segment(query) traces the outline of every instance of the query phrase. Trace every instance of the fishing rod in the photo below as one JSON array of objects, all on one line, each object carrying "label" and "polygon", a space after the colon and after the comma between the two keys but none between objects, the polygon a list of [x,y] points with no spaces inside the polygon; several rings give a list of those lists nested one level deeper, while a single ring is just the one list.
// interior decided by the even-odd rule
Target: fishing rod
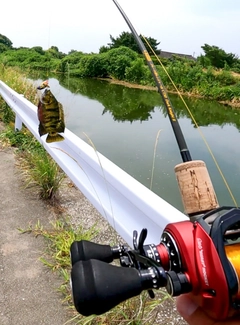
[{"label": "fishing rod", "polygon": [[191,156],[183,135],[182,131],[179,124],[171,102],[163,84],[157,71],[146,48],[129,19],[125,13],[116,0],[113,1],[119,10],[129,27],[140,49],[146,60],[153,77],[157,86],[158,90],[161,95],[166,108],[167,109],[167,113],[171,123],[178,145],[183,162],[192,161]]},{"label": "fishing rod", "polygon": [[[117,2],[113,0],[128,24],[147,61],[163,99],[184,161],[175,167],[177,178],[185,209],[189,216],[190,220],[167,224],[162,233],[160,243],[156,244],[145,244],[147,229],[142,229],[140,236],[135,229],[133,235],[133,250],[123,245],[114,246],[102,245],[87,241],[74,241],[70,247],[72,268],[71,273],[71,281],[72,295],[75,307],[80,314],[87,316],[94,314],[100,315],[111,309],[123,301],[138,295],[146,289],[150,297],[154,298],[153,289],[165,287],[170,295],[177,296],[191,292],[195,296],[199,306],[204,307],[210,316],[220,321],[227,318],[231,309],[240,310],[240,259],[239,255],[240,247],[240,209],[229,207],[218,208],[216,197],[204,162],[192,160],[166,91],[146,49],[131,23]],[[120,260],[120,266],[110,264],[116,259]]]},{"label": "fishing rod", "polygon": [[200,160],[193,161],[186,143],[175,113],[173,107],[166,90],[146,48],[131,22],[116,0],[112,0],[122,15],[130,29],[141,51],[145,58],[149,68],[155,81],[156,85],[166,107],[168,116],[170,120],[173,131],[175,135],[183,162],[175,167],[175,172],[180,190],[185,211],[190,216],[209,211],[218,207],[218,203],[211,180],[204,162]]}]

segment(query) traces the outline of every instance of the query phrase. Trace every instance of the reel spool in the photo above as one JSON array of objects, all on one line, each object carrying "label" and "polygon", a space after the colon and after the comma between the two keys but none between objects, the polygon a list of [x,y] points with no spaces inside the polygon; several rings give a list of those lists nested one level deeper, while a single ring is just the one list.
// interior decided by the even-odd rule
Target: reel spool
[{"label": "reel spool", "polygon": [[240,243],[235,244],[227,245],[225,247],[225,251],[226,255],[234,270],[236,274],[236,276],[238,280],[238,293],[236,294],[236,298],[240,299]]}]

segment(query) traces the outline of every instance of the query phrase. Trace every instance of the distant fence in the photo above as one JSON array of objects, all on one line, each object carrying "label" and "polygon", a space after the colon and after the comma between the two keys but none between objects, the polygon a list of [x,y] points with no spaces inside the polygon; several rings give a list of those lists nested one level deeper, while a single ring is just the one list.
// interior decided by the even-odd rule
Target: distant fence
[{"label": "distant fence", "polygon": [[22,96],[0,81],[0,94],[9,106],[15,113],[15,129],[21,129],[23,123],[31,132],[34,136],[45,148],[52,157],[78,188],[101,214],[115,229],[126,242],[132,246],[132,235],[135,228],[139,233],[143,227],[148,229],[147,243],[158,243],[160,239],[162,231],[168,223],[180,221],[189,219],[185,215],[159,197],[114,164],[66,128],[64,133],[65,141],[48,144],[45,141],[46,136],[40,138],[38,131],[37,107]]}]

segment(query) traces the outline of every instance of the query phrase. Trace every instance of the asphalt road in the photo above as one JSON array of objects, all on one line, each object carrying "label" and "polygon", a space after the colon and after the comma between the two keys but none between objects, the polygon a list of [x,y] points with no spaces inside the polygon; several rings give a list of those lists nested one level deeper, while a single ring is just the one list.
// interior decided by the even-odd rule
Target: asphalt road
[{"label": "asphalt road", "polygon": [[14,155],[11,149],[2,148],[0,143],[0,218],[1,222],[0,231],[0,325],[40,325],[40,324],[63,325],[70,317],[67,307],[63,305],[61,300],[63,297],[57,292],[57,288],[60,283],[60,278],[40,262],[39,258],[46,248],[46,244],[41,236],[35,237],[29,233],[22,234],[17,228],[27,229],[30,224],[34,226],[40,219],[42,224],[49,223],[49,214],[44,205],[35,195],[31,195],[31,191],[24,190],[21,178],[15,165],[15,160]]}]

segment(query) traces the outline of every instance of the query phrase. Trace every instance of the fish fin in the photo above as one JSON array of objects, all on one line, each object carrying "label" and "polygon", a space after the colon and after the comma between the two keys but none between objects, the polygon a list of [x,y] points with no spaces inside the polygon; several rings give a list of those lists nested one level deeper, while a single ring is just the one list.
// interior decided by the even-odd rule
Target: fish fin
[{"label": "fish fin", "polygon": [[63,120],[60,120],[56,127],[56,131],[58,132],[62,132],[62,134],[65,130],[65,124]]},{"label": "fish fin", "polygon": [[39,134],[40,136],[44,135],[48,133],[40,121],[39,128],[38,127]]},{"label": "fish fin", "polygon": [[55,142],[59,142],[64,140],[64,137],[57,133],[53,133],[55,134],[48,134],[47,139],[46,137],[46,142],[49,143]]},{"label": "fish fin", "polygon": [[62,104],[58,102],[59,113],[60,119],[60,120],[64,121],[64,114],[63,105]]}]

